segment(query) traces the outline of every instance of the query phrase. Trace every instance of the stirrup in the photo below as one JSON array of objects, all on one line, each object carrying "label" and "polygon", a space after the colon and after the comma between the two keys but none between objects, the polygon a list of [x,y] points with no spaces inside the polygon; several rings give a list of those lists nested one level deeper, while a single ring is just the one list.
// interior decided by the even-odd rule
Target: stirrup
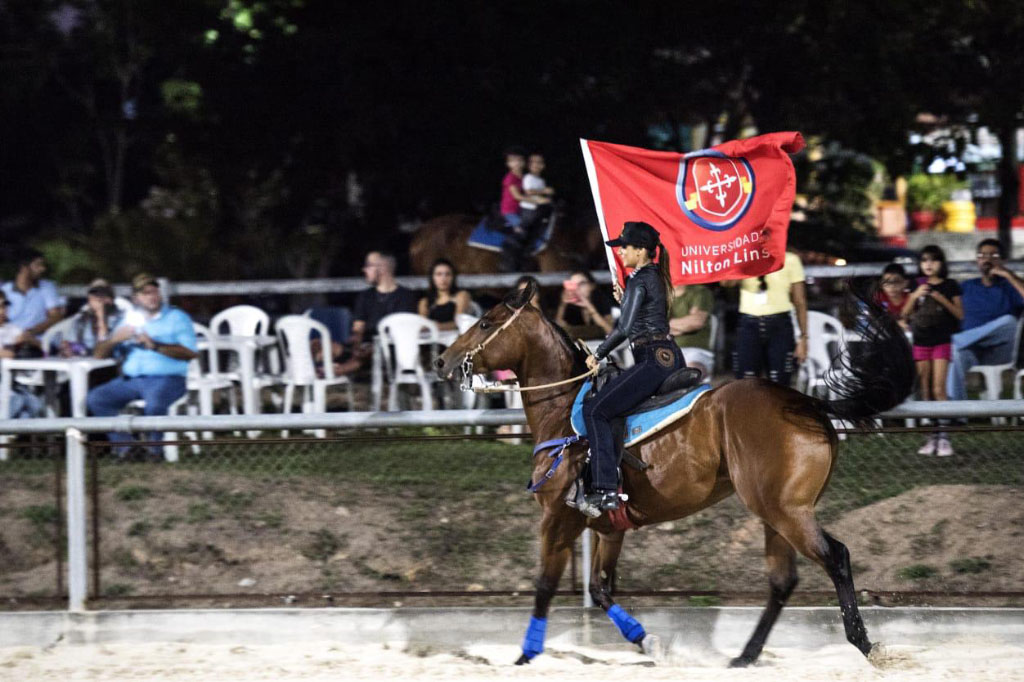
[{"label": "stirrup", "polygon": [[584,483],[582,478],[576,478],[570,486],[565,498],[564,497],[566,505],[574,509],[579,509],[580,505],[584,503]]}]

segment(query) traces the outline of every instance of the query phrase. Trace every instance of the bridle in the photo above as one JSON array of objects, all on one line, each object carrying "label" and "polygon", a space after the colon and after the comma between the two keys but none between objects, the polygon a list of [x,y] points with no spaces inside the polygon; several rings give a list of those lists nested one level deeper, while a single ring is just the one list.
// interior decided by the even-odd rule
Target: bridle
[{"label": "bridle", "polygon": [[[506,303],[506,307],[515,312],[485,339],[470,350],[466,352],[460,364],[462,379],[460,383],[460,389],[464,391],[473,391],[479,393],[491,393],[511,391],[522,392],[545,389],[574,382],[589,376],[596,375],[599,367],[594,367],[579,375],[560,381],[535,386],[525,387],[518,386],[516,381],[497,381],[489,384],[484,381],[480,387],[473,386],[473,358],[478,354],[493,340],[516,320],[528,303],[519,308],[514,308]],[[589,356],[590,351],[584,343],[582,347]]]}]

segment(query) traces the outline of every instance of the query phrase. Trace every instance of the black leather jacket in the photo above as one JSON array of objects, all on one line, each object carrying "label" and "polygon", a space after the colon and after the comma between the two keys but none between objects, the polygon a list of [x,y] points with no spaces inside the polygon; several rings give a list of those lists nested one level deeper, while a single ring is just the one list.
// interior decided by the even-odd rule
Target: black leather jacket
[{"label": "black leather jacket", "polygon": [[635,340],[639,338],[659,335],[667,337],[669,330],[666,295],[657,266],[652,263],[634,271],[628,278],[621,303],[621,314],[612,331],[595,353],[598,360],[603,359],[626,339]]}]

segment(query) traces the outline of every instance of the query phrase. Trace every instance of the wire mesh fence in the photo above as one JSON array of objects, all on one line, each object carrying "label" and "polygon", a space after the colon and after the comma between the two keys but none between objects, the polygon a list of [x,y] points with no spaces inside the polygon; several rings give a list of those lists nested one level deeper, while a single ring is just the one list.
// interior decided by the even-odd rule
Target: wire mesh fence
[{"label": "wire mesh fence", "polygon": [[66,554],[64,465],[63,458],[63,436],[52,435],[48,437],[25,436],[8,445],[9,459],[0,463],[0,604],[27,605],[53,603],[65,594],[65,558]]},{"label": "wire mesh fence", "polygon": [[[251,439],[224,433],[215,440],[179,442],[179,462],[167,463],[162,445],[141,445],[115,453],[104,440],[88,444],[90,600],[97,605],[137,601],[254,600],[276,603],[328,598],[334,603],[356,603],[414,595],[503,598],[530,594],[537,569],[539,508],[523,487],[531,472],[531,447],[486,435],[469,437],[460,429],[354,431],[321,439],[307,437]],[[851,433],[843,440],[833,477],[817,508],[825,527],[850,547],[858,590],[1009,599],[1024,595],[1022,534],[1024,530],[1024,428],[976,425],[949,430],[957,454],[945,458],[917,454],[928,430],[892,429],[880,434]],[[627,533],[616,585],[624,593],[735,594],[760,602],[764,587],[762,525],[734,497],[691,517]],[[63,439],[14,446],[0,469],[0,593],[11,608],[63,593]],[[801,591],[827,596],[832,587],[822,570],[801,559]],[[562,582],[562,589],[581,588],[578,572]]]}]

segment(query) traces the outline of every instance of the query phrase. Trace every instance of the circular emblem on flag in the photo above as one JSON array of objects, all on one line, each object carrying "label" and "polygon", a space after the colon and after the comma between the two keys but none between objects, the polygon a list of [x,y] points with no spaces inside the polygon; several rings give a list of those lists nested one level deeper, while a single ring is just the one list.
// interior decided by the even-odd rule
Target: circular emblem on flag
[{"label": "circular emblem on flag", "polygon": [[673,352],[667,348],[658,348],[655,352],[655,359],[658,364],[665,368],[671,368],[674,364],[674,360],[675,360]]},{"label": "circular emblem on flag", "polygon": [[696,225],[714,231],[726,231],[743,217],[751,204],[755,189],[755,180],[753,171],[746,159],[739,157],[730,157],[705,151],[704,155],[682,159],[676,188],[677,200],[682,211]]}]

